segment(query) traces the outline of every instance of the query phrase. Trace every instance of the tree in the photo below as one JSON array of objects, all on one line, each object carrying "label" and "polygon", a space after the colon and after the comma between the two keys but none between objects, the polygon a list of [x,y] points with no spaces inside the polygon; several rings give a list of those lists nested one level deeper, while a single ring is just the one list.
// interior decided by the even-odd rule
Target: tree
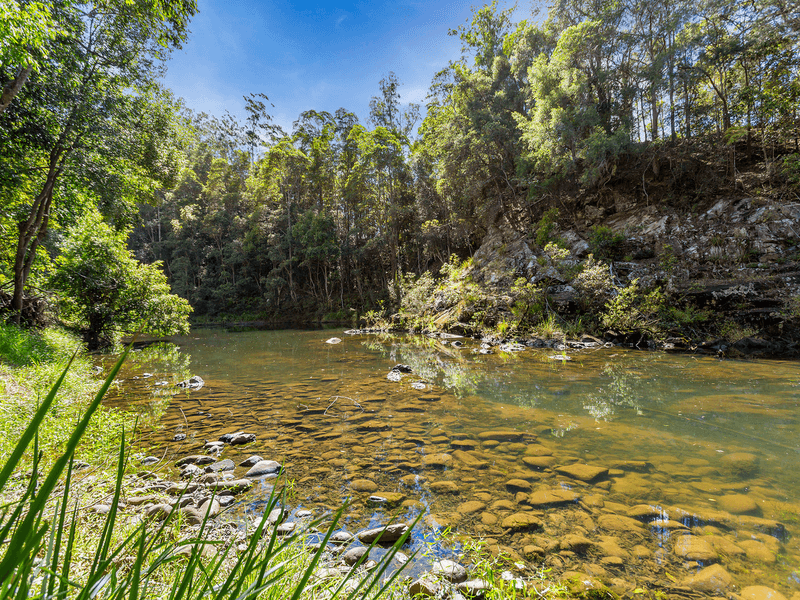
[{"label": "tree", "polygon": [[168,335],[188,332],[188,315],[192,311],[187,301],[172,294],[161,268],[161,263],[140,264],[126,248],[126,235],[111,228],[95,211],[85,216],[80,224],[69,230],[56,263],[56,269],[50,283],[61,295],[59,301],[62,316],[81,331],[89,351],[113,344],[115,334],[121,331],[134,331],[141,328],[143,332],[154,335]]},{"label": "tree", "polygon": [[0,115],[0,145],[4,150],[4,160],[0,170],[0,192],[10,203],[13,196],[18,227],[18,242],[14,258],[12,310],[19,321],[24,289],[38,248],[46,236],[55,211],[53,205],[74,197],[76,188],[94,190],[88,197],[103,199],[111,207],[127,197],[139,200],[141,192],[152,190],[152,181],[165,182],[165,176],[174,175],[158,150],[170,121],[169,114],[174,112],[153,82],[165,57],[185,39],[189,19],[196,11],[196,0],[117,2],[98,0],[92,3],[53,2],[50,9],[60,32],[46,47],[48,58],[17,95],[14,103]]}]

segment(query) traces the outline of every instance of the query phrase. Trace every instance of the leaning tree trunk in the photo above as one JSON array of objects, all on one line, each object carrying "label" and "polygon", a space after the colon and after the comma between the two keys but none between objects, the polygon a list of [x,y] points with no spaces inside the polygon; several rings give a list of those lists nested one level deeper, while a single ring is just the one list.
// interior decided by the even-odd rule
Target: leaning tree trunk
[{"label": "leaning tree trunk", "polygon": [[64,168],[62,152],[54,150],[50,158],[50,167],[43,188],[34,200],[27,219],[19,223],[19,235],[13,270],[14,289],[12,298],[11,307],[14,323],[21,324],[23,305],[24,289],[33,264],[38,246],[47,234],[54,189],[57,180]]}]

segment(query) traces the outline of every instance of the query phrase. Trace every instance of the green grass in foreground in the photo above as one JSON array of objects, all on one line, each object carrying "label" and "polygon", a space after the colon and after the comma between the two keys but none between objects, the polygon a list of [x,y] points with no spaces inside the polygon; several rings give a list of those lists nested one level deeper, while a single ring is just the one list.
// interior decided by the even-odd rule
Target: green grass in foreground
[{"label": "green grass in foreground", "polygon": [[[82,352],[79,339],[59,329],[47,329],[41,332],[26,330],[10,325],[0,325],[0,456],[9,456],[13,447],[67,364],[72,360],[72,366],[66,374],[50,409],[39,424],[38,435],[43,464],[48,466],[62,452],[73,428],[79,421],[91,399],[103,383],[94,375],[92,362]],[[104,464],[115,455],[121,429],[132,430],[137,416],[123,411],[101,408],[93,416],[77,450],[76,458],[96,465]],[[20,468],[30,469],[32,455],[28,452],[23,458]]]}]

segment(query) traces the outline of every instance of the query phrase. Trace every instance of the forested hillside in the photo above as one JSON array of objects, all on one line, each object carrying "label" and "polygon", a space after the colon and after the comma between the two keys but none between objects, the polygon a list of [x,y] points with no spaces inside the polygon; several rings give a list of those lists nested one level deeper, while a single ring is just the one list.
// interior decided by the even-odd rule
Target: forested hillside
[{"label": "forested hillside", "polygon": [[[160,261],[174,292],[189,301],[198,316],[242,315],[277,320],[314,320],[325,315],[349,318],[353,309],[387,317],[401,307],[409,322],[432,328],[437,315],[458,302],[440,302],[435,310],[407,300],[418,288],[413,276],[441,270],[482,283],[488,305],[505,294],[506,312],[493,315],[477,309],[451,319],[478,330],[505,322],[507,330],[538,325],[558,312],[581,318],[585,330],[615,329],[599,315],[634,278],[620,279],[619,261],[625,274],[646,267],[638,289],[653,290],[702,314],[703,305],[685,295],[688,282],[737,279],[742,268],[791,268],[798,256],[799,115],[800,8],[794,0],[621,2],[558,1],[545,18],[515,22],[494,4],[473,10],[473,19],[449,32],[462,41],[462,57],[434,75],[425,107],[404,104],[402,83],[390,72],[378,85],[365,122],[347,110],[302,112],[289,133],[272,122],[268,97],[257,92],[246,97],[247,120],[193,113],[159,92],[160,104],[173,110],[147,115],[154,141],[145,147],[139,164],[158,166],[146,185],[121,186],[142,171],[113,169],[114,180],[94,188],[96,170],[59,183],[53,194],[58,198],[85,189],[84,203],[53,211],[45,243],[55,250],[62,227],[89,204],[96,205],[116,228],[133,227],[129,246],[142,262]],[[3,274],[12,280],[19,219],[39,188],[19,182],[20,165],[27,159],[26,132],[16,125],[40,88],[28,82],[1,115],[4,143],[18,144],[20,161],[3,167],[3,192],[18,208],[3,211]],[[683,240],[689,218],[699,219],[720,201],[754,217],[750,229],[727,222]],[[783,320],[797,318],[797,281],[783,278],[779,300],[767,306]],[[519,297],[520,276],[543,297],[520,315],[512,310]],[[519,251],[504,273],[489,276],[480,270],[513,246]],[[575,277],[598,265],[606,277],[600,291],[587,291]],[[482,247],[484,260],[455,269],[449,257],[470,258]],[[4,90],[12,86],[15,62],[6,60],[2,73]],[[676,327],[697,323],[691,317],[671,319]],[[108,121],[130,125],[130,116],[110,116]],[[547,298],[562,293],[570,288],[561,304]],[[45,179],[45,170],[25,180]]]}]

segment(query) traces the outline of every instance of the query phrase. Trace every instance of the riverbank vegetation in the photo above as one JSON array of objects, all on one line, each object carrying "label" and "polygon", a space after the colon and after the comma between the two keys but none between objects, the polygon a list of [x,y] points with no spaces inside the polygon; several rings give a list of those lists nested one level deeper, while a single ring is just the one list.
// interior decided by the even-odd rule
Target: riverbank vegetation
[{"label": "riverbank vegetation", "polygon": [[[342,320],[373,310],[385,319],[400,310],[409,277],[440,277],[451,256],[471,258],[495,238],[494,253],[522,243],[505,273],[487,272],[475,279],[488,303],[508,303],[506,314],[483,316],[481,325],[502,333],[524,329],[526,320],[512,314],[517,295],[510,290],[520,277],[539,287],[542,301],[528,303],[531,324],[553,322],[597,335],[633,328],[646,338],[702,339],[735,329],[777,338],[797,329],[791,306],[798,296],[797,282],[780,274],[796,271],[799,250],[795,185],[798,178],[798,21],[781,0],[761,0],[746,7],[726,0],[623,4],[559,1],[542,20],[512,21],[512,13],[493,4],[474,8],[472,20],[449,32],[462,41],[462,56],[434,75],[425,107],[402,103],[402,83],[391,73],[381,81],[365,122],[349,110],[303,112],[287,132],[273,122],[264,93],[246,96],[246,121],[191,112],[158,85],[158,67],[184,38],[195,3],[180,3],[169,9],[129,4],[105,18],[71,5],[43,11],[40,35],[8,46],[27,50],[2,55],[2,85],[15,93],[0,115],[2,146],[9,149],[0,177],[5,206],[0,216],[4,311],[16,320],[34,321],[43,308],[38,289],[57,292],[67,321],[77,317],[74,300],[91,295],[53,272],[52,255],[65,251],[75,233],[68,226],[95,210],[124,238],[137,259],[163,271],[173,293],[189,302],[199,320],[228,315],[275,321]],[[627,289],[629,295],[663,293],[666,306],[635,323],[617,324],[605,302]],[[104,345],[110,338],[85,312],[76,326],[91,346]],[[187,306],[176,301],[154,303],[175,310],[155,332],[181,329]],[[753,282],[755,293],[710,310],[722,290]],[[106,314],[105,322],[123,321],[124,309]],[[30,65],[20,86],[16,76],[22,63]],[[480,279],[507,282],[490,291]],[[737,206],[741,220],[724,221]],[[93,48],[77,42],[91,38]]]}]

